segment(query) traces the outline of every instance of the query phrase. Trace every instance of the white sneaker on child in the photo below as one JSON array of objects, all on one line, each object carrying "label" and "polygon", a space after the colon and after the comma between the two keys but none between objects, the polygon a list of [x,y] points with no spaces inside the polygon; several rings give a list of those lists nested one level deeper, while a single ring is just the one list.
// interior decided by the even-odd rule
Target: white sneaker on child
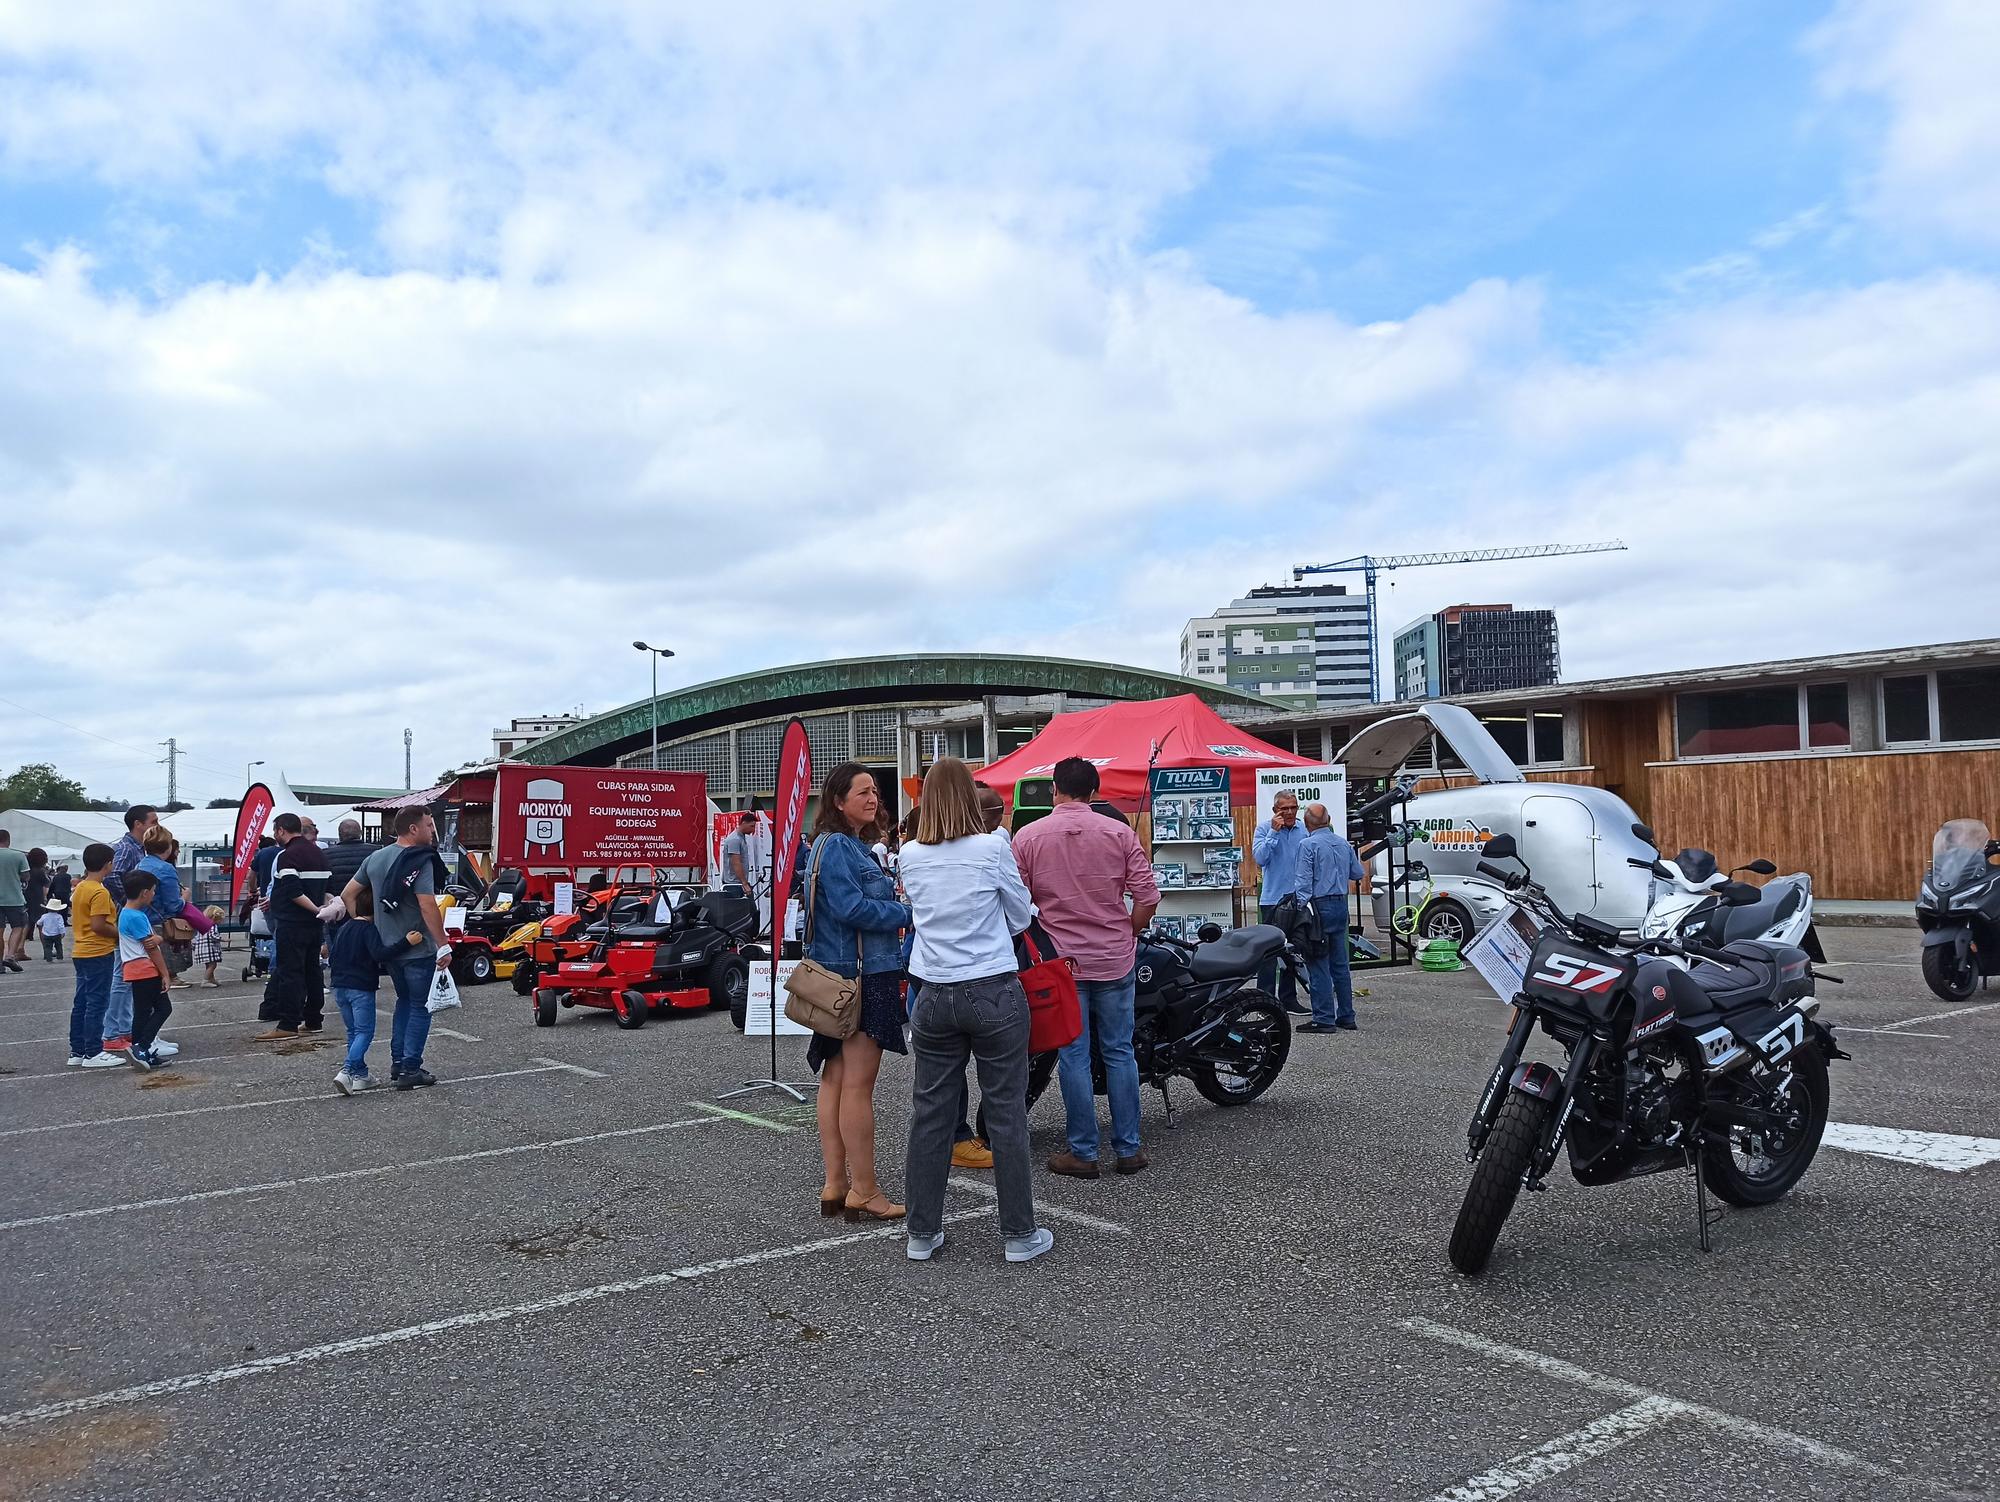
[{"label": "white sneaker on child", "polygon": [[125,1055],[118,1051],[107,1050],[81,1060],[80,1067],[87,1069],[103,1069],[113,1067],[124,1067],[126,1063]]}]

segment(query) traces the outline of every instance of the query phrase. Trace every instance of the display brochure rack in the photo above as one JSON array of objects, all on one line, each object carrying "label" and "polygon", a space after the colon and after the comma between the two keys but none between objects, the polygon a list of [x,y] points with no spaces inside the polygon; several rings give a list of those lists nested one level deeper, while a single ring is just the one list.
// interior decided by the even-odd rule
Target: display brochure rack
[{"label": "display brochure rack", "polygon": [[1162,900],[1154,924],[1165,933],[1192,941],[1203,924],[1211,922],[1226,930],[1233,927],[1242,856],[1230,807],[1229,768],[1219,767],[1151,768],[1149,776],[1152,863]]}]

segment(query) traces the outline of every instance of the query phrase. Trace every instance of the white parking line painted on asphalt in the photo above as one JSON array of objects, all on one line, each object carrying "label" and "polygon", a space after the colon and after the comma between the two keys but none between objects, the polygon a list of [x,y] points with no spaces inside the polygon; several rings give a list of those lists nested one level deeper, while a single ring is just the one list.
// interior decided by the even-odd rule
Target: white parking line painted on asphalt
[{"label": "white parking line painted on asphalt", "polygon": [[[245,1027],[256,1025],[251,1019],[233,1019],[218,1022],[182,1024],[170,1021],[162,1036],[170,1037],[182,1032],[205,1028],[211,1028],[228,1026]],[[0,1040],[0,1046],[16,1046],[39,1043],[67,1043],[69,1037],[65,1035],[24,1039],[14,1039]]]},{"label": "white parking line painted on asphalt", "polygon": [[[1050,1204],[1037,1198],[1034,1202],[1037,1214],[1121,1236],[1130,1236],[1129,1229],[1121,1224],[1086,1213]],[[958,1188],[996,1200],[998,1192],[993,1185],[954,1174],[947,1182]]]},{"label": "white parking line painted on asphalt", "polygon": [[1859,1034],[1865,1034],[1932,1039],[1948,1039],[1950,1035],[1921,1032],[1911,1032],[1903,1031],[1898,1028],[1876,1028],[1856,1027],[1842,1024],[1837,1026],[1837,1031],[1840,1036]]},{"label": "white parking line painted on asphalt", "polygon": [[[152,1120],[344,1098],[335,1091],[313,1094],[137,1114],[0,1130],[0,1138]],[[440,1080],[434,1089],[480,1081],[541,1074],[575,1067],[558,1064],[546,1064],[538,1067],[509,1070],[469,1076],[457,1076]]]},{"label": "white parking line painted on asphalt", "polygon": [[478,1043],[483,1042],[483,1038],[433,1024],[430,1029],[431,1033],[440,1034],[471,1043]]},{"label": "white parking line painted on asphalt", "polygon": [[539,1056],[531,1056],[531,1062],[548,1066],[553,1069],[562,1070],[593,1079],[604,1079],[609,1077],[607,1074],[575,1064]]},{"label": "white parking line painted on asphalt", "polygon": [[461,1164],[534,1152],[544,1152],[585,1144],[648,1135],[684,1127],[718,1124],[717,1118],[702,1116],[562,1138],[516,1144],[451,1155],[209,1190],[168,1197],[91,1207],[0,1222],[0,1232],[129,1212],[169,1207],[262,1193],[282,1191],[352,1179],[379,1177],[408,1170]]},{"label": "white parking line painted on asphalt", "polygon": [[2000,1160],[2000,1139],[1829,1122],[1824,1130],[1822,1145],[1891,1161],[1915,1164],[1954,1173],[1963,1172]]},{"label": "white parking line painted on asphalt", "polygon": [[1690,1412],[1684,1405],[1664,1397],[1650,1397],[1599,1418],[1584,1427],[1506,1461],[1500,1465],[1434,1495],[1428,1502],[1495,1502],[1601,1456]]},{"label": "white parking line painted on asphalt", "polygon": [[[528,1318],[676,1282],[694,1281],[737,1269],[831,1251],[864,1242],[905,1235],[905,1228],[900,1224],[764,1250],[571,1291],[513,1305],[472,1311],[395,1329],[276,1354],[204,1372],[176,1376],[0,1415],[0,1433],[79,1414],[217,1385],[468,1328]],[[946,1214],[947,1224],[995,1214],[993,1206]]]},{"label": "white parking line painted on asphalt", "polygon": [[1699,1404],[1689,1403],[1539,1352],[1504,1344],[1418,1316],[1398,1322],[1400,1328],[1420,1336],[1452,1344],[1492,1359],[1531,1369],[1551,1378],[1633,1401],[1659,1399],[1675,1403],[1687,1416],[1710,1428],[1740,1439],[1753,1440],[1826,1465],[1876,1477],[1896,1476],[1897,1481],[1932,1492],[1949,1494],[1945,1488],[1894,1473],[1851,1452],[1782,1429]]},{"label": "white parking line painted on asphalt", "polygon": [[1924,1023],[1952,1020],[1961,1017],[2000,1009],[2000,1002],[1966,1006],[1949,1011],[1929,1014],[1886,1025],[1887,1030],[1898,1030]]}]

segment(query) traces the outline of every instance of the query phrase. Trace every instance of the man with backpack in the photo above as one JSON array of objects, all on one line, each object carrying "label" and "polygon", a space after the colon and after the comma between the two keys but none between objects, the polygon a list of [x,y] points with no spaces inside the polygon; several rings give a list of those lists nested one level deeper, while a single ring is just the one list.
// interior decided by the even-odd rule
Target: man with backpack
[{"label": "man with backpack", "polygon": [[[372,918],[385,951],[406,951],[386,965],[397,999],[391,1031],[391,1088],[407,1090],[436,1084],[436,1077],[422,1067],[431,1018],[426,1004],[434,975],[449,968],[452,954],[435,896],[446,874],[435,846],[436,824],[428,810],[407,807],[397,813],[393,826],[395,842],[372,853],[340,894],[347,909],[354,912],[364,889],[372,900]],[[424,933],[436,950],[434,957],[422,947],[407,949],[407,934],[412,930]]]}]

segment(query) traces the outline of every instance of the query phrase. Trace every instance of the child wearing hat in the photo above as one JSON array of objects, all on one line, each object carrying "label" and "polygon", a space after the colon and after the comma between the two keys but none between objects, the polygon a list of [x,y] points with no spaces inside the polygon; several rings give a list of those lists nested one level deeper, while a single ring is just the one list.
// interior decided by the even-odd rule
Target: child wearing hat
[{"label": "child wearing hat", "polygon": [[67,925],[65,904],[59,900],[51,899],[46,904],[38,924],[45,963],[54,963],[63,960],[62,941]]}]

